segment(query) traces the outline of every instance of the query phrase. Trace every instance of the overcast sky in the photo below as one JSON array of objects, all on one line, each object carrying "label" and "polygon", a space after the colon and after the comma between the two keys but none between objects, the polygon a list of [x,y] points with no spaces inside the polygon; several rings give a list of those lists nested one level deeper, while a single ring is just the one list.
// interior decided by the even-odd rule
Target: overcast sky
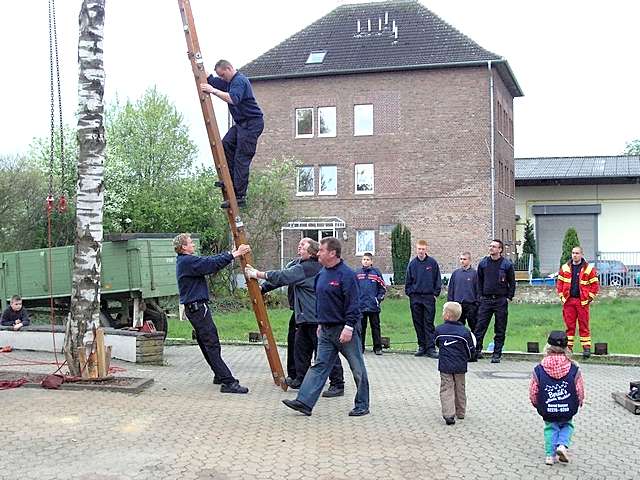
[{"label": "overcast sky", "polygon": [[[534,156],[620,155],[629,141],[640,137],[640,101],[638,49],[638,20],[640,16],[640,2],[624,0],[595,1],[563,0],[514,1],[509,0],[421,0],[425,6],[485,48],[507,59],[525,95],[514,102],[515,153],[517,157]],[[173,101],[190,126],[193,139],[199,144],[201,161],[211,161],[205,131],[186,49],[176,0],[106,0],[105,40],[106,100],[136,98],[154,84]],[[47,135],[49,130],[49,106],[48,13],[46,0],[3,1],[0,19],[0,154],[24,153],[33,137]],[[211,69],[217,58],[226,58],[240,67],[341,4],[354,2],[334,0],[237,0],[230,2],[191,0],[198,35],[205,62]],[[81,0],[58,0],[56,4],[65,122],[74,126],[77,103],[77,20]],[[225,106],[217,106],[219,122],[226,121]]]}]

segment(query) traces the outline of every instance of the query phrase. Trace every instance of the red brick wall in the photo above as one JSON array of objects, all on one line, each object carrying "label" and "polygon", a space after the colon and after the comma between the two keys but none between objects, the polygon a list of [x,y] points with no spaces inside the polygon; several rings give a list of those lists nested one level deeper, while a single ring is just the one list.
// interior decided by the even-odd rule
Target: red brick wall
[{"label": "red brick wall", "polygon": [[[361,262],[355,255],[355,230],[360,229],[376,229],[376,264],[386,273],[392,273],[390,234],[380,232],[379,226],[402,222],[410,228],[414,241],[423,237],[429,244],[429,253],[439,261],[444,272],[451,271],[460,250],[470,250],[475,258],[485,256],[491,235],[490,104],[488,71],[486,67],[408,71],[252,82],[255,94],[265,114],[265,130],[261,137],[253,169],[282,156],[293,156],[303,164],[316,166],[316,194],[312,197],[292,197],[294,217],[337,216],[345,221],[348,240],[344,242],[343,257],[353,267]],[[337,106],[337,136],[332,138],[295,139],[295,108]],[[372,103],[374,107],[374,136],[353,137],[353,104]],[[369,195],[354,194],[354,167],[355,163],[374,163],[375,194]],[[338,165],[337,196],[317,196],[318,165]],[[515,210],[513,198],[498,200],[498,232],[507,226],[513,230]],[[507,96],[511,98],[501,82],[496,82]],[[509,157],[513,165],[513,148]],[[317,132],[317,110],[315,116]]]}]

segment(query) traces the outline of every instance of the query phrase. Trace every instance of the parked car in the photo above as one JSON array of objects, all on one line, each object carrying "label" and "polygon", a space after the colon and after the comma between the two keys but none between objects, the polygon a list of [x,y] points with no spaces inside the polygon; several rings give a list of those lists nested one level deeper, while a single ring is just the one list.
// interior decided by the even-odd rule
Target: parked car
[{"label": "parked car", "polygon": [[631,280],[628,269],[620,260],[610,260],[602,259],[600,260],[592,261],[588,263],[594,264],[598,274],[599,283],[603,286],[607,286],[620,287],[629,285]]}]

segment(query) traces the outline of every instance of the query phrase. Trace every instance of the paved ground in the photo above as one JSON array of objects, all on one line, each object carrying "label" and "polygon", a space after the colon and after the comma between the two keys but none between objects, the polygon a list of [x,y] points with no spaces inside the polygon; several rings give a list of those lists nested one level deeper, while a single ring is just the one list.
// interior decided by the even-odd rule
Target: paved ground
[{"label": "paved ground", "polygon": [[[101,392],[54,391],[22,388],[0,392],[2,402],[0,472],[1,479],[82,479],[105,480],[128,479],[345,479],[349,478],[428,479],[542,479],[552,475],[558,479],[634,479],[640,470],[640,418],[614,403],[610,397],[612,390],[627,390],[629,380],[640,380],[640,367],[583,365],[587,389],[587,404],[576,418],[575,444],[570,465],[544,466],[542,421],[527,402],[528,375],[533,363],[512,361],[493,366],[486,360],[471,365],[467,379],[468,401],[467,419],[446,427],[440,415],[436,361],[403,354],[365,355],[372,389],[371,415],[359,418],[348,417],[354,394],[354,383],[349,379],[345,398],[321,399],[310,418],[285,408],[279,400],[296,395],[276,388],[268,376],[263,349],[254,346],[224,347],[222,352],[235,373],[252,391],[244,396],[219,394],[197,347],[168,347],[165,367],[147,367],[119,362],[126,376],[153,376],[155,385],[138,395]],[[47,353],[13,352],[13,358],[51,360]],[[0,370],[22,369],[26,367],[2,367],[9,361],[0,354]],[[48,371],[49,367],[28,367],[31,371]]]}]

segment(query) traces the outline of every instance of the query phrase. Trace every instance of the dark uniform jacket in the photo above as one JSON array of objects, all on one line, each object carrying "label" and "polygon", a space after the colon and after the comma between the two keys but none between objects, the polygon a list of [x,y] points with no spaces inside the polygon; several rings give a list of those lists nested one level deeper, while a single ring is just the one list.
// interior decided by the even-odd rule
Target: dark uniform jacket
[{"label": "dark uniform jacket", "polygon": [[492,296],[505,297],[513,299],[516,287],[514,266],[512,262],[505,257],[501,257],[497,260],[493,260],[490,256],[486,256],[480,262],[477,269],[479,293],[480,296]]},{"label": "dark uniform jacket", "polygon": [[475,338],[471,332],[463,325],[459,321],[454,322],[446,321],[442,324],[437,326],[435,330],[435,342],[439,349],[439,357],[438,368],[440,372],[452,374],[467,373],[467,362],[475,355]]},{"label": "dark uniform jacket", "polygon": [[6,326],[11,326],[15,325],[15,321],[19,319],[24,326],[28,326],[30,323],[30,319],[26,309],[23,307],[18,311],[14,311],[9,305],[2,314],[1,317],[1,325]]},{"label": "dark uniform jacket", "polygon": [[380,304],[383,300],[386,293],[386,286],[382,274],[376,267],[363,268],[356,271],[359,290],[359,303],[361,312],[380,312]]},{"label": "dark uniform jacket", "polygon": [[441,291],[441,276],[439,266],[436,260],[432,257],[426,256],[424,260],[420,260],[417,256],[410,261],[407,269],[405,287],[405,292],[407,296],[429,297],[433,296],[438,297]]},{"label": "dark uniform jacket", "polygon": [[186,305],[194,302],[209,301],[209,291],[205,276],[216,273],[233,261],[233,255],[229,252],[211,256],[201,256],[182,254],[178,254],[176,262],[176,273],[180,299],[180,303]]},{"label": "dark uniform jacket", "polygon": [[360,327],[361,313],[359,307],[359,292],[355,274],[341,259],[338,264],[329,268],[323,267],[315,278],[316,304],[316,315],[318,323],[328,325],[347,325],[355,329]]}]

